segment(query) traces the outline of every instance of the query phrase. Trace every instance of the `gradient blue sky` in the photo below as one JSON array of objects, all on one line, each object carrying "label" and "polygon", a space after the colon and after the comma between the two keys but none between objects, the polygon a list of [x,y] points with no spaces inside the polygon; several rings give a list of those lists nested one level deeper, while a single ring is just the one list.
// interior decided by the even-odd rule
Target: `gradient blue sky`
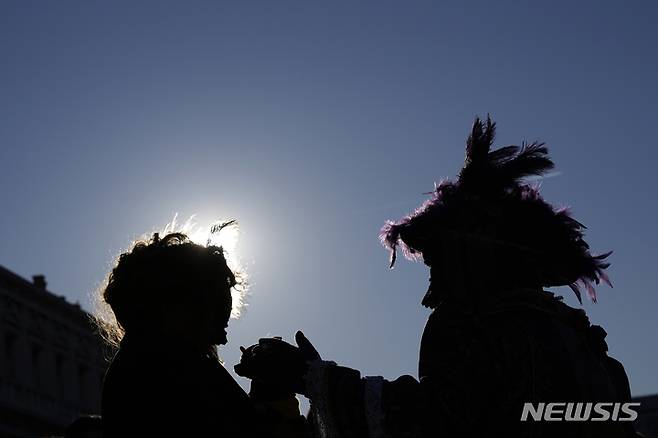
[{"label": "gradient blue sky", "polygon": [[[238,360],[238,347],[267,334],[289,337],[301,327],[327,359],[390,378],[416,371],[419,339],[428,311],[419,305],[429,276],[426,267],[401,260],[394,271],[387,270],[387,255],[376,238],[384,219],[398,218],[422,202],[434,181],[456,174],[463,161],[463,143],[474,116],[490,113],[499,124],[499,145],[539,139],[548,143],[560,174],[543,182],[544,197],[559,205],[573,205],[574,216],[589,227],[588,238],[595,253],[612,249],[610,274],[615,288],[599,287],[599,304],[583,304],[593,321],[606,327],[611,353],[626,365],[634,394],[658,393],[656,226],[658,220],[656,163],[658,5],[655,1],[433,2],[185,2],[29,1],[0,2],[0,184],[1,226],[0,264],[24,276],[46,273],[50,289],[89,309],[89,294],[109,270],[113,257],[136,236],[165,224],[177,211],[182,219],[196,213],[200,224],[222,217],[239,218],[242,230],[240,253],[251,275],[252,293],[247,314],[230,325],[230,342],[221,353],[230,366]],[[569,290],[558,289],[575,306]]]}]

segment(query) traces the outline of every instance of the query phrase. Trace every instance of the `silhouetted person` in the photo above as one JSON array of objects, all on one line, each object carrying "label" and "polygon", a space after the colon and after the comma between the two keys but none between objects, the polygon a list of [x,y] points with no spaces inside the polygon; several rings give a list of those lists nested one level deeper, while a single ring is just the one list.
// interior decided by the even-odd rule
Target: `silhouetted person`
[{"label": "silhouetted person", "polygon": [[537,188],[521,183],[524,177],[541,175],[553,167],[543,143],[505,147],[491,151],[495,130],[494,122],[476,120],[467,142],[466,161],[456,182],[442,181],[435,189],[432,198],[400,222],[387,222],[382,231],[382,243],[391,250],[391,268],[399,246],[409,259],[422,259],[430,269],[430,286],[421,303],[432,310],[421,339],[418,380],[408,375],[391,382],[378,377],[361,378],[360,372],[323,361],[300,331],[297,336],[298,349],[279,340],[265,339],[245,351],[237,372],[260,381],[278,379],[310,397],[316,433],[323,437],[561,437],[615,437],[634,436],[630,423],[520,421],[525,403],[630,401],[628,380],[621,364],[608,356],[604,329],[591,325],[584,311],[569,307],[543,287],[570,285],[580,301],[583,289],[593,301],[596,297],[592,283],[607,282],[605,255],[592,256],[582,234],[583,225],[573,219],[565,209],[554,209],[541,198]]},{"label": "silhouetted person", "polygon": [[[297,402],[292,391],[284,394],[261,385],[259,393],[250,398],[233,379],[217,359],[216,346],[227,343],[227,328],[232,307],[231,289],[241,281],[227,265],[223,249],[216,246],[201,246],[190,241],[185,234],[171,233],[161,238],[156,232],[151,240],[136,243],[130,251],[122,254],[110,275],[102,296],[116,317],[117,325],[109,328],[118,331],[119,348],[105,376],[102,398],[102,415],[106,438],[138,436],[186,436],[241,437],[281,436],[282,431],[294,437],[300,420]],[[214,228],[220,229],[226,224]]]}]

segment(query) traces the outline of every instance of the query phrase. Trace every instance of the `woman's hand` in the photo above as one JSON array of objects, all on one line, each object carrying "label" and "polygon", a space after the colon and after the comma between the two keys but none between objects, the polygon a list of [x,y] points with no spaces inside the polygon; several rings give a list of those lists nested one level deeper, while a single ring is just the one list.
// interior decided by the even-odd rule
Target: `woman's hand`
[{"label": "woman's hand", "polygon": [[280,337],[266,338],[259,339],[258,343],[247,348],[241,347],[242,355],[240,362],[234,368],[236,373],[253,381],[252,388],[267,388],[267,392],[280,393],[293,392],[305,394],[304,376],[307,370],[309,362],[320,359],[320,355],[302,332],[298,331],[295,336],[297,347],[284,341]]}]

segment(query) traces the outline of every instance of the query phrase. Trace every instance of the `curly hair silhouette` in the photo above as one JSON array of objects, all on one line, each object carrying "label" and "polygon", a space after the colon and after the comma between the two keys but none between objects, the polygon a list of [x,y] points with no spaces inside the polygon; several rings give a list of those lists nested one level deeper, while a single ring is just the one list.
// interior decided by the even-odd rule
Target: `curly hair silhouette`
[{"label": "curly hair silhouette", "polygon": [[[176,324],[188,334],[201,337],[201,331],[211,332],[222,329],[220,333],[206,333],[206,339],[197,339],[208,345],[226,343],[224,326],[219,328],[201,327],[205,320],[209,324],[227,323],[232,307],[231,289],[244,285],[241,273],[232,271],[228,266],[223,247],[210,245],[210,238],[206,247],[193,242],[183,232],[171,232],[162,237],[157,232],[148,240],[141,240],[134,243],[130,250],[120,255],[108,278],[107,283],[101,293],[102,301],[111,308],[115,321],[97,318],[106,340],[116,346],[126,332],[143,333],[166,330]],[[210,233],[217,233],[227,227],[236,225],[235,220],[214,225]],[[215,322],[204,319],[204,313],[211,310],[215,312]]]}]

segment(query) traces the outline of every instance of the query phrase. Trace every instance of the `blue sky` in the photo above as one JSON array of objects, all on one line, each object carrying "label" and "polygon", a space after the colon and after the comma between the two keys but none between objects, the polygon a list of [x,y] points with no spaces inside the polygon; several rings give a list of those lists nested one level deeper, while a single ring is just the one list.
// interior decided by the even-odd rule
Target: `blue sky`
[{"label": "blue sky", "polygon": [[[376,236],[385,219],[397,219],[421,203],[435,180],[456,175],[463,161],[463,143],[474,116],[490,113],[499,124],[499,146],[533,139],[547,142],[560,174],[542,181],[544,197],[558,205],[571,205],[576,218],[589,227],[587,237],[595,253],[612,250],[610,274],[615,288],[599,287],[599,304],[583,304],[593,321],[606,327],[611,354],[626,364],[634,394],[658,393],[656,248],[657,194],[655,127],[658,114],[656,1],[448,2],[116,2],[94,1],[39,2],[22,0],[0,3],[0,164],[1,240],[0,264],[24,276],[45,273],[51,290],[89,308],[89,294],[106,274],[115,255],[136,236],[162,226],[177,212],[182,219],[196,213],[199,224],[222,217],[239,219],[242,231],[239,252],[250,274],[252,288],[247,313],[229,326],[230,343],[220,352],[230,366],[239,359],[238,347],[267,334],[290,338],[301,327],[325,357],[374,375],[416,374],[419,339],[428,311],[420,306],[429,274],[423,265],[400,261],[394,271],[387,270],[387,255]],[[576,305],[568,290],[556,289]]]}]

